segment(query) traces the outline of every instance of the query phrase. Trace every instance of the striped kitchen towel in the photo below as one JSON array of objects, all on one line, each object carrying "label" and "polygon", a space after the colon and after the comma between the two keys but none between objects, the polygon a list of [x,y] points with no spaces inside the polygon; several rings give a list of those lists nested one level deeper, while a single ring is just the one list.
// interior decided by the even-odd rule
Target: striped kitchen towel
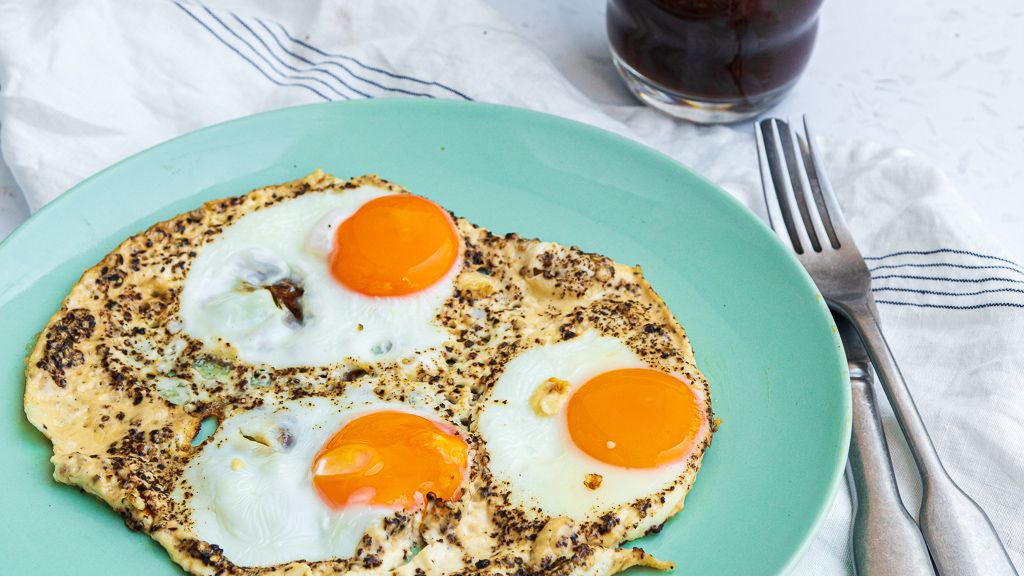
[{"label": "striped kitchen towel", "polygon": [[[601,106],[577,90],[555,67],[482,0],[310,0],[305,2],[158,0],[0,0],[0,142],[5,160],[31,208],[36,210],[87,176],[141,149],[200,127],[265,110],[320,101],[386,97],[467,99],[524,107],[577,119],[646,143],[698,170],[763,216],[762,194],[751,133],[730,128],[701,128],[675,121],[641,106]],[[1024,570],[1024,385],[1024,266],[1005,255],[937,169],[906,151],[871,143],[825,141],[826,163],[861,248],[868,257],[887,334],[950,473],[987,510],[1019,566]],[[815,542],[794,572],[801,574],[850,574],[850,496],[844,487]],[[908,509],[915,510],[921,493],[905,446],[895,434],[890,440]],[[891,413],[886,413],[887,429],[895,430]]]}]

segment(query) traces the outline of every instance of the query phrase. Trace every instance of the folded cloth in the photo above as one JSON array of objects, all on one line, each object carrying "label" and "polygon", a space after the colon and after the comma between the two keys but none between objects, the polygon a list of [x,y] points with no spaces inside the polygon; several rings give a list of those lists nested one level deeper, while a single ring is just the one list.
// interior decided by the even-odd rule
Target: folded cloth
[{"label": "folded cloth", "polygon": [[[288,2],[91,0],[0,1],[0,142],[3,154],[31,209],[39,208],[87,176],[141,149],[200,127],[265,110],[328,100],[387,97],[446,98],[493,102],[544,111],[592,124],[655,147],[717,182],[759,215],[765,213],[751,134],[727,127],[702,128],[677,121],[642,106],[600,106],[574,88],[540,52],[481,0],[368,0]],[[825,141],[826,163],[860,247],[868,258],[886,331],[950,475],[987,510],[1019,567],[1024,570],[1024,423],[1024,385],[1024,267],[1006,258],[939,171],[908,152],[869,143]],[[850,574],[850,494],[844,486],[818,536],[794,572],[801,574]],[[885,421],[904,498],[916,514],[920,484],[890,412],[885,408]]]}]

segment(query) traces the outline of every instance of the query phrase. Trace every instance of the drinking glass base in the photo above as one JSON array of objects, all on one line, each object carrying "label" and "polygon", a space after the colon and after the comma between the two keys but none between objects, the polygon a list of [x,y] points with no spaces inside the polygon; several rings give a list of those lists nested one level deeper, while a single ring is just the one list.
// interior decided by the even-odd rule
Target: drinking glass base
[{"label": "drinking glass base", "polygon": [[718,124],[733,123],[753,118],[776,104],[788,93],[790,85],[765,94],[736,101],[706,101],[670,91],[649,81],[624,62],[613,52],[612,56],[616,70],[632,93],[644,103],[672,116],[700,124]]}]

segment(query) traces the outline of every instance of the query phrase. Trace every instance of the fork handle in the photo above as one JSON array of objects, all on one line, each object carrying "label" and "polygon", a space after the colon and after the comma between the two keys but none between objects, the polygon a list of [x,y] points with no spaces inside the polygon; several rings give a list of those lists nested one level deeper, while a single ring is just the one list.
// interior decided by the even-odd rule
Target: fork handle
[{"label": "fork handle", "polygon": [[866,363],[851,361],[849,365],[852,403],[852,434],[848,472],[852,484],[856,504],[853,527],[853,554],[857,576],[931,576],[935,574],[926,544],[917,525],[904,507],[899,495],[880,418],[874,396],[870,368]]},{"label": "fork handle", "polygon": [[922,478],[923,495],[919,517],[920,527],[938,572],[942,576],[1017,576],[1016,570],[991,522],[983,510],[955,484],[943,466],[892,353],[882,333],[874,300],[870,296],[865,301],[852,304],[835,303],[839,311],[850,319],[860,334],[912,453]]}]

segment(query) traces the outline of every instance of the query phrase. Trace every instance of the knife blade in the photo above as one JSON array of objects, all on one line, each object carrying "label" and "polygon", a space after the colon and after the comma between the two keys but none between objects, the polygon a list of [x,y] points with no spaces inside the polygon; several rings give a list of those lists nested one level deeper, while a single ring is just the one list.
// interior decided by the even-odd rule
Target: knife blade
[{"label": "knife blade", "polygon": [[847,473],[854,496],[855,509],[852,542],[855,569],[858,576],[934,576],[935,572],[925,541],[918,526],[904,506],[899,494],[873,390],[873,377],[869,357],[858,334],[850,322],[840,314],[832,313],[845,349],[851,381],[852,431]]}]

